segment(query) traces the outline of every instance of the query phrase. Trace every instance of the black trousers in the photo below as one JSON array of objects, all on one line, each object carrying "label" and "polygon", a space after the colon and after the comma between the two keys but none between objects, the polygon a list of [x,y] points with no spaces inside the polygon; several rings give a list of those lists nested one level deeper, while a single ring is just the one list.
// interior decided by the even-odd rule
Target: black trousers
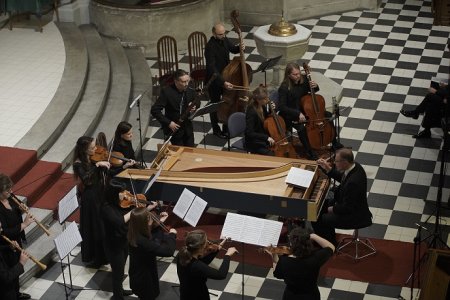
[{"label": "black trousers", "polygon": [[110,264],[112,271],[113,300],[124,300],[123,291],[123,287],[122,283],[124,279],[124,270],[126,261],[128,254],[128,244],[126,240],[118,243],[105,243],[105,253],[108,260]]},{"label": "black trousers", "polygon": [[[171,142],[174,145],[182,146],[195,147],[194,135],[193,130],[193,125],[191,121],[184,121],[178,130],[172,135]],[[165,131],[166,139],[173,133],[171,131],[168,127]]]},{"label": "black trousers", "polygon": [[444,117],[444,109],[448,110],[448,106],[444,104],[441,96],[432,93],[428,93],[425,97],[421,103],[417,106],[415,110],[420,114],[424,114],[424,117],[422,121],[422,127],[429,129],[433,127],[441,127],[441,118]]}]

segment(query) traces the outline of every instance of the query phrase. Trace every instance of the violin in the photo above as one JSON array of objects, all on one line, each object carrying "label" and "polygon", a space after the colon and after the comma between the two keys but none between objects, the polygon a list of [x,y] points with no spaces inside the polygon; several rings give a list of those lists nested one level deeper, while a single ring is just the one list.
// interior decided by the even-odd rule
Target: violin
[{"label": "violin", "polygon": [[121,199],[119,204],[121,208],[138,207],[144,207],[149,204],[153,204],[149,200],[148,202],[145,195],[143,194],[137,194],[135,195],[128,191],[129,190],[125,190],[119,193]]},{"label": "violin", "polygon": [[262,252],[268,252],[272,254],[283,255],[288,255],[292,254],[290,247],[286,246],[266,246],[268,247],[260,248],[259,251]]},{"label": "violin", "polygon": [[150,216],[153,222],[152,228],[153,227],[161,227],[164,231],[169,232],[170,232],[170,228],[163,223],[154,212],[150,212]]},{"label": "violin", "polygon": [[129,159],[124,157],[124,156],[121,152],[111,151],[113,152],[108,151],[105,147],[100,146],[96,146],[96,149],[93,155],[90,156],[91,161],[96,162],[94,163],[101,161],[106,161],[110,162],[112,166],[117,167],[123,166],[123,162],[127,162],[131,160]]},{"label": "violin", "polygon": [[[204,251],[204,255],[207,255],[211,253],[216,252],[220,250],[223,250],[228,251],[228,249],[222,247],[221,242],[215,241],[207,240],[207,245]],[[227,241],[228,239],[224,240]]]}]

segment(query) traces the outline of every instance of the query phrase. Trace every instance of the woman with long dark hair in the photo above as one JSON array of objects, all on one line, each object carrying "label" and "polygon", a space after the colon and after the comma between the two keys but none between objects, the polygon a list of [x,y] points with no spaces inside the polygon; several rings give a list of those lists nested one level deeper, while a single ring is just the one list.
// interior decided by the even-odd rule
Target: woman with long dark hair
[{"label": "woman with long dark hair", "polygon": [[105,173],[110,167],[110,163],[105,161],[92,162],[90,156],[94,155],[96,148],[95,139],[87,136],[83,136],[78,139],[74,150],[73,163],[73,167],[74,175],[78,183],[78,193],[80,201],[80,233],[82,237],[81,247],[82,261],[87,263],[88,267],[97,268],[106,263],[105,255],[103,247],[103,225],[101,221],[100,210],[102,204],[106,178]]},{"label": "woman with long dark hair", "polygon": [[129,267],[130,285],[133,292],[142,300],[153,300],[160,294],[159,285],[159,278],[158,274],[156,256],[163,257],[168,257],[173,256],[176,246],[176,230],[171,228],[168,233],[161,233],[159,235],[154,231],[162,231],[161,226],[158,226],[151,230],[154,226],[154,219],[156,216],[146,208],[142,207],[133,209],[131,213],[128,232],[128,237],[130,257]]},{"label": "woman with long dark hair", "polygon": [[237,251],[235,247],[229,247],[223,259],[221,266],[217,269],[210,267],[209,265],[222,247],[219,245],[218,250],[212,252],[208,254],[207,252],[208,242],[206,233],[202,230],[193,230],[186,235],[185,246],[180,249],[177,258],[177,272],[180,283],[180,300],[209,300],[210,298],[206,282],[208,278],[219,280],[225,279],[228,273],[230,258]]},{"label": "woman with long dark hair", "polygon": [[[273,273],[276,278],[285,280],[286,286],[282,300],[295,300],[299,299],[312,300],[320,300],[320,293],[317,284],[318,277],[321,266],[332,256],[335,249],[333,244],[317,235],[309,232],[303,228],[297,227],[292,230],[289,235],[289,241],[292,254],[279,257],[277,254],[272,254],[274,272]],[[320,250],[315,250],[313,246],[313,242],[320,246]]]},{"label": "woman with long dark hair", "polygon": [[133,133],[132,129],[132,125],[128,122],[122,120],[117,126],[114,137],[113,148],[112,150],[119,152],[123,154],[125,158],[130,159],[130,160],[122,165],[122,168],[125,169],[136,165],[136,161],[135,154],[132,144]]}]

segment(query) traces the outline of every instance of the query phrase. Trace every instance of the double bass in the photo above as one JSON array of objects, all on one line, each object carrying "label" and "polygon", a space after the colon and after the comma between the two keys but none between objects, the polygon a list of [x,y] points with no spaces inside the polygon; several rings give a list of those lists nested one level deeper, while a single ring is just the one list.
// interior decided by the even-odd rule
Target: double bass
[{"label": "double bass", "polygon": [[[307,119],[306,130],[310,145],[314,149],[322,149],[332,142],[336,134],[334,126],[331,123],[325,116],[325,99],[320,95],[316,94],[312,88],[310,94],[303,96],[300,100],[300,105]],[[309,66],[305,63],[302,64],[309,82],[311,80],[311,74]]]},{"label": "double bass", "polygon": [[240,55],[234,57],[232,61],[226,66],[222,73],[223,80],[230,82],[235,88],[231,90],[225,90],[222,96],[223,103],[220,106],[217,114],[220,123],[226,124],[230,115],[235,112],[244,112],[248,103],[249,95],[249,84],[252,79],[252,69],[246,62],[243,47],[243,38],[239,23],[237,19],[240,13],[236,10],[231,11],[231,20],[234,26],[233,30],[238,34],[239,40]]}]

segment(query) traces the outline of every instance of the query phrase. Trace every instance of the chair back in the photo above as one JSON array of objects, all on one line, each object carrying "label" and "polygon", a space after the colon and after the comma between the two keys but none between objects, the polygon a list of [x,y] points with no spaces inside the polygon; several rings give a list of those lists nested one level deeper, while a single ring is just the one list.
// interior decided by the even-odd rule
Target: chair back
[{"label": "chair back", "polygon": [[162,86],[164,86],[172,83],[174,79],[173,75],[178,68],[178,60],[177,43],[175,39],[171,36],[166,35],[160,38],[157,43],[157,59],[159,71],[159,81]]},{"label": "chair back", "polygon": [[195,31],[190,34],[188,38],[188,45],[189,65],[191,78],[193,79],[195,87],[196,88],[202,87],[206,76],[206,64],[204,56],[204,51],[207,41],[207,37],[203,32]]},{"label": "chair back", "polygon": [[245,132],[246,126],[246,117],[245,113],[241,112],[236,112],[232,114],[231,114],[228,119],[228,127],[229,137],[230,139],[239,136]]}]

